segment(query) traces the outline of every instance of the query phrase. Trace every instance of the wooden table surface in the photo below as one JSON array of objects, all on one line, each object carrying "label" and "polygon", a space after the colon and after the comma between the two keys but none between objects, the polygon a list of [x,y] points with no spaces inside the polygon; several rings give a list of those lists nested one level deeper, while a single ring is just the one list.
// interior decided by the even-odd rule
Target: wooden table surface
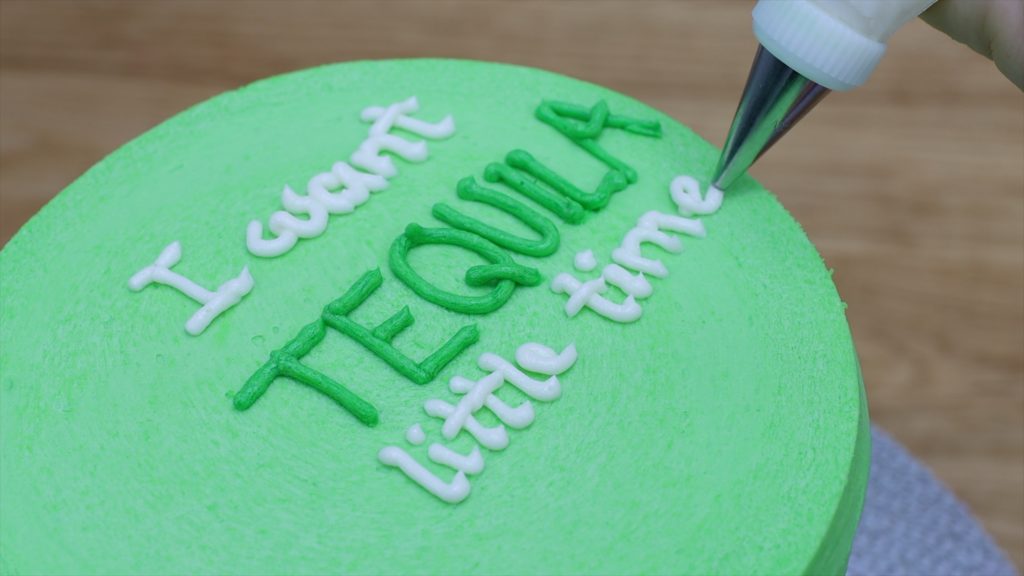
[{"label": "wooden table surface", "polygon": [[[917,21],[895,36],[889,52],[868,85],[851,94],[833,94],[752,170],[801,222],[835,273],[859,350],[873,419],[923,459],[972,509],[1021,568],[1024,563],[1024,96],[987,61]],[[51,196],[112,150],[179,111],[216,94],[266,76],[325,63],[355,59],[436,56],[493,60],[545,68],[608,86],[662,109],[720,146],[754,54],[748,2],[698,1],[422,2],[23,2],[2,0],[0,14],[0,246]]]}]

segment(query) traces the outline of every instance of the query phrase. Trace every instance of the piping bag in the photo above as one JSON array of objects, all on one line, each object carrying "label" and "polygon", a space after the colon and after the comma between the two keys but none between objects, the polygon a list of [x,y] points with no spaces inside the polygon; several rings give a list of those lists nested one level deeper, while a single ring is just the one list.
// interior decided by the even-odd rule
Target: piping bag
[{"label": "piping bag", "polygon": [[851,90],[865,82],[884,54],[889,37],[899,28],[929,7],[937,0],[759,0],[753,11],[753,30],[759,44],[744,90],[711,182],[717,189],[726,190],[766,151],[829,92]]}]

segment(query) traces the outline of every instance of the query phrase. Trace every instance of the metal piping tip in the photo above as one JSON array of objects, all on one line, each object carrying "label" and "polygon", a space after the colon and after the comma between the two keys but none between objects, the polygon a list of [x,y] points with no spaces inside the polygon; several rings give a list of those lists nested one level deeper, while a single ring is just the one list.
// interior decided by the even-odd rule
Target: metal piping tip
[{"label": "metal piping tip", "polygon": [[750,166],[824,97],[830,90],[804,77],[776,58],[760,45],[756,54],[742,95],[712,180],[713,185],[723,191],[748,170]]}]

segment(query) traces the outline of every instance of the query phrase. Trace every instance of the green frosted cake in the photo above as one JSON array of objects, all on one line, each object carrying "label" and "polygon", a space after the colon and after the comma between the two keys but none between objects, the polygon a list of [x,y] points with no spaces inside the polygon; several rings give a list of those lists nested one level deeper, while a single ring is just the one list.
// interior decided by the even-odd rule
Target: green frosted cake
[{"label": "green frosted cake", "polygon": [[0,253],[0,432],[0,571],[4,574],[758,574],[843,573],[865,490],[869,449],[863,389],[842,303],[816,250],[774,197],[750,178],[723,193],[707,185],[718,152],[701,138],[663,114],[614,91],[539,70],[465,61],[414,60],[337,64],[268,79],[200,104],[135,139],[87,172],[33,218]]}]

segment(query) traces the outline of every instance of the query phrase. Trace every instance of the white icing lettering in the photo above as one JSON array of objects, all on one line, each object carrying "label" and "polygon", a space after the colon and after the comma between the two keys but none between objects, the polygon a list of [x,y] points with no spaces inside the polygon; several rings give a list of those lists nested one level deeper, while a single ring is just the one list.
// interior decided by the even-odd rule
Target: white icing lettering
[{"label": "white icing lettering", "polygon": [[422,141],[416,142],[410,142],[400,137],[388,134],[380,134],[371,136],[364,141],[350,159],[353,165],[386,178],[391,178],[398,174],[392,158],[381,155],[381,151],[389,151],[410,162],[421,162],[427,159],[428,153],[426,143]]},{"label": "white icing lettering", "polygon": [[552,290],[557,293],[566,293],[570,296],[565,306],[566,313],[571,317],[579,313],[588,303],[591,299],[606,291],[607,287],[603,278],[592,280],[582,284],[575,278],[567,274],[560,274],[553,279],[551,286]]},{"label": "white icing lettering", "polygon": [[650,211],[641,216],[638,221],[638,227],[657,230],[658,229],[664,229],[703,238],[707,235],[703,223],[699,220],[666,214],[656,211]]},{"label": "white icing lettering", "polygon": [[611,264],[602,269],[602,276],[607,282],[619,288],[628,295],[638,299],[648,298],[653,292],[653,288],[642,272],[634,275],[617,264]]},{"label": "white icing lettering", "polygon": [[560,397],[561,391],[560,384],[556,376],[552,376],[543,381],[533,379],[526,375],[511,363],[493,353],[483,353],[478,360],[478,366],[486,371],[500,372],[505,380],[533,399],[543,401],[552,401]]},{"label": "white icing lettering", "polygon": [[[452,135],[455,130],[454,120],[450,114],[437,123],[433,124],[407,116],[406,114],[418,111],[419,105],[416,96],[388,107],[370,107],[363,110],[361,114],[361,120],[374,122],[374,129],[386,132],[392,126],[423,137],[434,139],[443,139]],[[386,117],[385,122],[378,124],[381,119]]]},{"label": "white icing lettering", "polygon": [[646,243],[653,243],[670,252],[676,253],[682,250],[682,245],[679,239],[670,236],[659,230],[643,227],[636,227],[628,231],[619,248],[612,251],[612,260],[626,267],[658,277],[665,277],[668,273],[664,263],[659,260],[645,258],[641,252],[641,244]]},{"label": "white icing lettering", "polygon": [[469,494],[471,487],[465,472],[459,469],[451,483],[446,483],[414,459],[404,449],[394,446],[387,446],[379,451],[378,458],[385,465],[399,468],[406,475],[439,499],[449,503],[458,503],[465,499]]},{"label": "white icing lettering", "polygon": [[[559,353],[549,347],[536,343],[525,343],[516,350],[517,367],[494,354],[486,353],[480,356],[477,364],[489,374],[475,381],[459,376],[453,377],[448,386],[452,392],[463,396],[456,406],[442,400],[432,399],[425,402],[424,409],[429,416],[443,419],[442,434],[448,440],[455,438],[461,430],[466,430],[480,445],[493,451],[501,451],[509,445],[509,437],[504,425],[516,428],[525,428],[533,422],[535,415],[532,403],[528,400],[515,407],[511,407],[493,394],[507,381],[535,400],[549,401],[559,397],[561,390],[557,375],[566,371],[576,362],[577,354],[575,346],[570,344]],[[377,456],[384,464],[400,468],[406,475],[428,491],[446,502],[457,503],[466,498],[471,488],[466,476],[482,473],[485,464],[479,446],[473,446],[469,454],[462,454],[443,444],[431,443],[428,449],[428,457],[432,461],[458,471],[452,483],[446,483],[428,470],[402,449],[394,446],[384,447]],[[494,427],[484,427],[473,414],[486,405],[504,424]],[[424,441],[422,427],[417,423],[406,431],[406,439],[417,445]],[[523,374],[520,368],[549,375],[546,381],[535,380]]]},{"label": "white icing lettering", "polygon": [[[516,429],[526,428],[534,420],[534,411],[531,403],[527,401],[520,405],[515,407],[510,406],[492,393],[505,382],[501,373],[493,373],[478,381],[474,381],[458,376],[454,377],[450,382],[451,391],[458,394],[469,394],[460,401],[460,405],[469,404],[474,412],[484,406],[491,410],[503,424]],[[452,438],[455,434],[445,437]],[[483,402],[478,401],[483,396]]]},{"label": "white icing lettering", "polygon": [[684,175],[679,175],[670,183],[670,192],[672,200],[676,204],[680,214],[687,215],[693,214],[704,215],[716,212],[720,207],[723,201],[724,195],[722,191],[713,186],[709,186],[706,196],[702,197],[700,193],[700,186],[695,178]]},{"label": "white icing lettering", "polygon": [[596,259],[592,250],[590,249],[577,253],[574,258],[574,266],[577,270],[586,272],[595,269],[597,265]]},{"label": "white icing lettering", "polygon": [[506,425],[514,429],[523,429],[527,427],[534,421],[535,413],[532,403],[528,400],[515,407],[510,406],[498,397],[492,394],[487,397],[485,401],[485,406],[489,409]]},{"label": "white icing lettering", "polygon": [[607,286],[603,277],[583,283],[568,273],[560,273],[552,280],[551,289],[556,293],[562,293],[570,295],[564,308],[568,317],[573,317],[584,307],[590,308],[600,315],[617,322],[628,323],[638,320],[642,313],[642,308],[631,294],[621,303],[615,303],[600,294],[607,291]]},{"label": "white icing lettering", "polygon": [[[453,439],[464,427],[469,416],[483,407],[487,397],[505,382],[501,373],[492,373],[472,385],[466,394],[462,397],[452,413],[446,419],[442,428],[442,435],[447,439]],[[464,382],[457,384],[451,384],[452,389],[464,389]]]},{"label": "white icing lettering", "polygon": [[[384,177],[374,174],[368,174],[357,170],[344,162],[338,162],[332,168],[330,172],[325,172],[312,177],[307,186],[307,194],[325,207],[330,214],[344,214],[353,212],[355,208],[367,201],[371,193],[387,188],[388,182]],[[331,190],[342,186],[341,192],[332,192]]]},{"label": "white icing lettering", "polygon": [[216,317],[239,302],[253,287],[254,281],[246,266],[237,277],[225,282],[212,292],[200,286],[188,278],[170,269],[181,260],[181,243],[176,241],[165,247],[153,264],[142,269],[129,279],[129,287],[134,291],[140,291],[153,282],[173,287],[202,305],[200,309],[193,314],[185,324],[186,331],[193,336],[203,332]]},{"label": "white icing lettering", "polygon": [[[461,429],[465,430],[476,439],[478,443],[492,451],[501,451],[509,445],[509,439],[507,431],[503,425],[492,427],[483,426],[473,415],[467,415]],[[424,408],[426,413],[431,416],[447,420],[455,411],[455,407],[443,400],[431,399],[425,403]]]},{"label": "white icing lettering", "polygon": [[[257,220],[251,221],[246,230],[246,245],[251,254],[262,257],[275,257],[290,251],[300,239],[317,237],[326,230],[329,214],[348,214],[367,201],[371,193],[385,189],[388,185],[388,179],[398,174],[392,157],[381,154],[386,151],[410,162],[422,162],[428,158],[429,153],[426,141],[411,141],[390,133],[393,128],[398,128],[425,138],[440,139],[449,137],[455,130],[454,121],[450,115],[434,125],[408,116],[419,109],[418,99],[412,98],[384,107],[375,106],[364,109],[360,119],[372,123],[367,137],[349,158],[351,165],[345,162],[336,162],[329,171],[312,176],[307,185],[307,195],[301,197],[286,185],[282,193],[283,210],[274,212],[269,219],[268,226],[273,238],[264,238],[263,224]],[[307,214],[308,218],[300,219],[295,216]],[[341,187],[339,192],[331,191]]]},{"label": "white icing lettering", "polygon": [[408,442],[414,445],[420,445],[424,443],[425,439],[425,433],[423,430],[421,425],[417,423],[409,428],[406,433],[406,438]]},{"label": "white icing lettering", "polygon": [[428,449],[428,457],[435,462],[452,468],[466,474],[478,474],[484,470],[484,461],[478,446],[474,446],[469,455],[464,455],[454,451],[441,444],[433,443]]},{"label": "white icing lettering", "polygon": [[[247,244],[253,254],[274,256],[289,250],[294,246],[299,238],[311,238],[321,235],[326,228],[328,220],[328,211],[323,205],[310,196],[300,196],[288,185],[282,190],[282,203],[287,211],[275,211],[269,219],[269,229],[276,237],[268,240],[263,238],[263,227],[260,221],[251,221],[247,229]],[[310,217],[306,219],[296,218],[293,214],[306,214]]]},{"label": "white icing lettering", "polygon": [[[669,252],[676,253],[682,251],[682,241],[666,234],[665,230],[702,238],[707,236],[703,221],[649,210],[639,218],[636,225],[625,234],[619,246],[612,251],[611,257],[614,264],[605,267],[598,279],[582,282],[567,273],[558,274],[551,283],[552,292],[569,295],[564,308],[567,315],[573,318],[584,307],[589,307],[602,316],[618,322],[632,322],[639,318],[643,309],[635,300],[650,297],[654,289],[645,276],[664,277],[669,273],[663,261],[644,257],[640,251],[643,243],[655,244]],[[705,196],[701,196],[699,183],[693,177],[682,175],[672,180],[669,187],[670,196],[681,215],[710,214],[720,209],[724,194],[712,185]],[[607,291],[607,283],[622,290],[628,296],[623,303],[617,305],[601,295]],[[626,268],[636,271],[636,275],[631,274]]]},{"label": "white icing lettering", "polygon": [[526,343],[517,348],[515,355],[516,361],[523,369],[551,376],[559,375],[569,369],[575,362],[577,358],[577,349],[572,343],[560,353],[556,353],[553,349],[538,343]]}]

